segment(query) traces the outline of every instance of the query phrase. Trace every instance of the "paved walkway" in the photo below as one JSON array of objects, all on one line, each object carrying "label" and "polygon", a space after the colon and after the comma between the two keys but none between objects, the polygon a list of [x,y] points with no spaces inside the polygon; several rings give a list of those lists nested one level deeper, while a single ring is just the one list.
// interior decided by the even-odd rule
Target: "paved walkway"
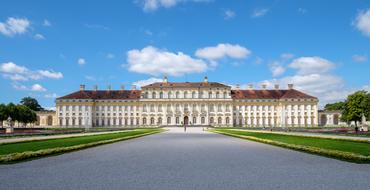
[{"label": "paved walkway", "polygon": [[370,185],[370,165],[350,163],[273,146],[202,131],[202,128],[188,128],[188,132],[184,133],[182,129],[176,128],[167,132],[96,147],[59,155],[11,165],[0,165],[1,190],[16,189],[35,189],[39,190],[48,189],[128,189],[143,190],[154,189],[167,190],[186,189],[213,190],[226,189],[230,190],[237,189],[341,189],[368,189]]},{"label": "paved walkway", "polygon": [[[34,140],[41,140],[56,139],[72,137],[89,136],[93,135],[106,134],[116,133],[121,132],[126,132],[121,130],[122,131],[115,131],[97,132],[79,133],[70,134],[52,135],[40,136],[22,137],[18,137],[6,138],[0,139],[0,144],[5,143],[11,143],[27,141]],[[128,129],[127,131],[129,131]]]}]

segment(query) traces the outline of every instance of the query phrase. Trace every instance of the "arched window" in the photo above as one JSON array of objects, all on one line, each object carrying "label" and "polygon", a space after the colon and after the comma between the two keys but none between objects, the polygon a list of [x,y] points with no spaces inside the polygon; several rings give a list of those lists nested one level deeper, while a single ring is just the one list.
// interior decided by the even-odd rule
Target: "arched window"
[{"label": "arched window", "polygon": [[155,123],[155,119],[152,117],[151,116],[150,123],[152,125],[156,124]]},{"label": "arched window", "polygon": [[149,97],[149,93],[147,92],[145,92],[145,98],[149,98],[148,95]]},{"label": "arched window", "polygon": [[158,119],[158,125],[161,125],[162,123],[162,118],[160,116]]},{"label": "arched window", "polygon": [[210,106],[210,111],[213,112],[214,112],[214,105],[212,103]]},{"label": "arched window", "polygon": [[193,99],[196,98],[196,96],[195,98],[196,94],[194,90],[192,93],[192,97]]},{"label": "arched window", "polygon": [[227,96],[227,92],[224,92],[223,94],[223,98],[225,98],[226,100]]},{"label": "arched window", "polygon": [[205,117],[201,117],[201,124],[205,124]]},{"label": "arched window", "polygon": [[146,125],[147,123],[147,122],[146,118],[143,118],[143,125]]},{"label": "arched window", "polygon": [[184,98],[188,98],[188,92],[186,90],[184,93]]},{"label": "arched window", "polygon": [[172,92],[168,92],[168,99],[172,98]]},{"label": "arched window", "polygon": [[212,97],[212,92],[209,92],[209,97],[207,98],[211,99]]},{"label": "arched window", "polygon": [[200,91],[199,94],[199,98],[203,98],[203,91]]},{"label": "arched window", "polygon": [[171,124],[171,117],[167,117],[167,124]]},{"label": "arched window", "polygon": [[197,118],[195,117],[193,117],[193,124],[194,126],[197,122]]},{"label": "arched window", "polygon": [[152,94],[152,98],[155,99],[156,97],[156,92],[153,92]]},{"label": "arched window", "polygon": [[177,90],[175,97],[175,98],[179,98],[180,96],[180,94]]},{"label": "arched window", "polygon": [[163,99],[163,92],[160,92],[159,96],[161,96],[158,98]]},{"label": "arched window", "polygon": [[216,97],[217,99],[221,97],[219,97],[220,95],[220,93],[218,92],[216,92]]},{"label": "arched window", "polygon": [[226,117],[226,124],[229,125],[230,123],[230,118],[228,117]]},{"label": "arched window", "polygon": [[212,117],[210,117],[210,124],[213,124],[214,122],[214,118]]},{"label": "arched window", "polygon": [[222,124],[222,118],[220,117],[218,117],[218,124]]}]

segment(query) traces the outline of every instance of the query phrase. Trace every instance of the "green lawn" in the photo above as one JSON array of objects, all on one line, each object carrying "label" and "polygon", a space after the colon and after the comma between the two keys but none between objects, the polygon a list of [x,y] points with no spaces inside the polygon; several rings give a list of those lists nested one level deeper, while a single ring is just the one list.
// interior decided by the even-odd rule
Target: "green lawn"
[{"label": "green lawn", "polygon": [[[240,137],[245,137],[248,139],[263,142],[263,140],[267,140],[266,143],[273,144],[273,142],[279,142],[275,144],[281,146],[280,145],[291,148],[302,150],[298,148],[294,148],[294,146],[298,147],[302,147],[302,146],[316,149],[320,149],[320,151],[325,150],[345,152],[363,156],[370,158],[370,142],[356,141],[350,140],[332,139],[326,138],[306,137],[290,135],[279,134],[269,133],[265,133],[249,131],[238,130],[228,129],[216,129],[213,131],[222,133],[228,135],[237,135]],[[291,147],[288,145],[292,145]]]},{"label": "green lawn", "polygon": [[115,133],[111,134],[96,135],[79,137],[64,138],[60,139],[42,140],[32,141],[28,142],[24,142],[5,144],[0,144],[0,155],[2,155],[14,153],[18,153],[28,151],[34,151],[52,148],[65,147],[78,145],[90,143],[100,141],[120,138],[128,136],[132,136],[141,134],[158,130],[159,129],[138,129],[136,130],[128,131]]}]

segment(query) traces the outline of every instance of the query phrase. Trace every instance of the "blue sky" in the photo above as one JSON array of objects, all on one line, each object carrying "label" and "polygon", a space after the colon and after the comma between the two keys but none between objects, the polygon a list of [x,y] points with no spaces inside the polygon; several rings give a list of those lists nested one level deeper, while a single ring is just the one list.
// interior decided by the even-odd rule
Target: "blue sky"
[{"label": "blue sky", "polygon": [[240,84],[242,88],[251,83],[258,89],[264,82],[271,88],[276,84],[280,84],[281,88],[286,88],[287,83],[293,83],[297,89],[319,97],[321,105],[340,100],[353,91],[363,89],[370,90],[369,64],[370,48],[370,1],[292,1],[247,1],[237,0],[229,1],[207,0],[164,0],[90,1],[31,1],[5,0],[0,3],[0,84],[2,92],[0,98],[1,103],[19,102],[22,97],[29,96],[36,97],[44,107],[55,107],[55,97],[61,96],[79,89],[79,84],[85,84],[87,89],[91,89],[94,84],[100,89],[106,89],[109,84],[116,90],[122,85],[129,89],[132,84],[141,85],[161,80],[167,74],[170,81],[201,81],[205,75],[211,80],[232,85]]}]

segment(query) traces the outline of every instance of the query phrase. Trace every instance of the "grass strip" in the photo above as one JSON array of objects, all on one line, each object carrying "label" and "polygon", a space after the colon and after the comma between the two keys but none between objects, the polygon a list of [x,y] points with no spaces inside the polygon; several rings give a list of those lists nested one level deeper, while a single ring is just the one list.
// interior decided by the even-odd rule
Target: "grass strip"
[{"label": "grass strip", "polygon": [[249,131],[238,131],[230,129],[214,129],[210,132],[213,132],[226,135],[255,141],[278,146],[306,152],[313,154],[321,155],[346,161],[358,163],[370,163],[370,142],[362,142],[349,140],[339,139],[326,139],[322,137],[318,138],[314,137],[306,137],[290,135],[275,134],[251,132]]},{"label": "grass strip", "polygon": [[[95,146],[126,140],[143,136],[158,133],[165,130],[159,129],[139,129],[128,132],[121,132],[112,134],[102,135],[96,135],[84,137],[75,137],[62,139],[48,140],[44,140],[49,142],[38,141],[24,142],[19,143],[5,144],[0,146],[0,152],[5,150],[11,146],[19,147],[19,151],[12,153],[4,154],[0,155],[0,163],[9,163],[28,159],[56,154],[73,151]],[[46,144],[51,141],[56,141],[58,142],[53,142],[51,146],[45,148],[44,145],[38,147],[38,150],[32,150],[34,144],[37,148],[37,143],[41,143]],[[64,144],[63,145],[63,141],[71,141]],[[25,148],[31,148],[31,150],[28,150]],[[91,137],[95,137],[92,140]]]}]

